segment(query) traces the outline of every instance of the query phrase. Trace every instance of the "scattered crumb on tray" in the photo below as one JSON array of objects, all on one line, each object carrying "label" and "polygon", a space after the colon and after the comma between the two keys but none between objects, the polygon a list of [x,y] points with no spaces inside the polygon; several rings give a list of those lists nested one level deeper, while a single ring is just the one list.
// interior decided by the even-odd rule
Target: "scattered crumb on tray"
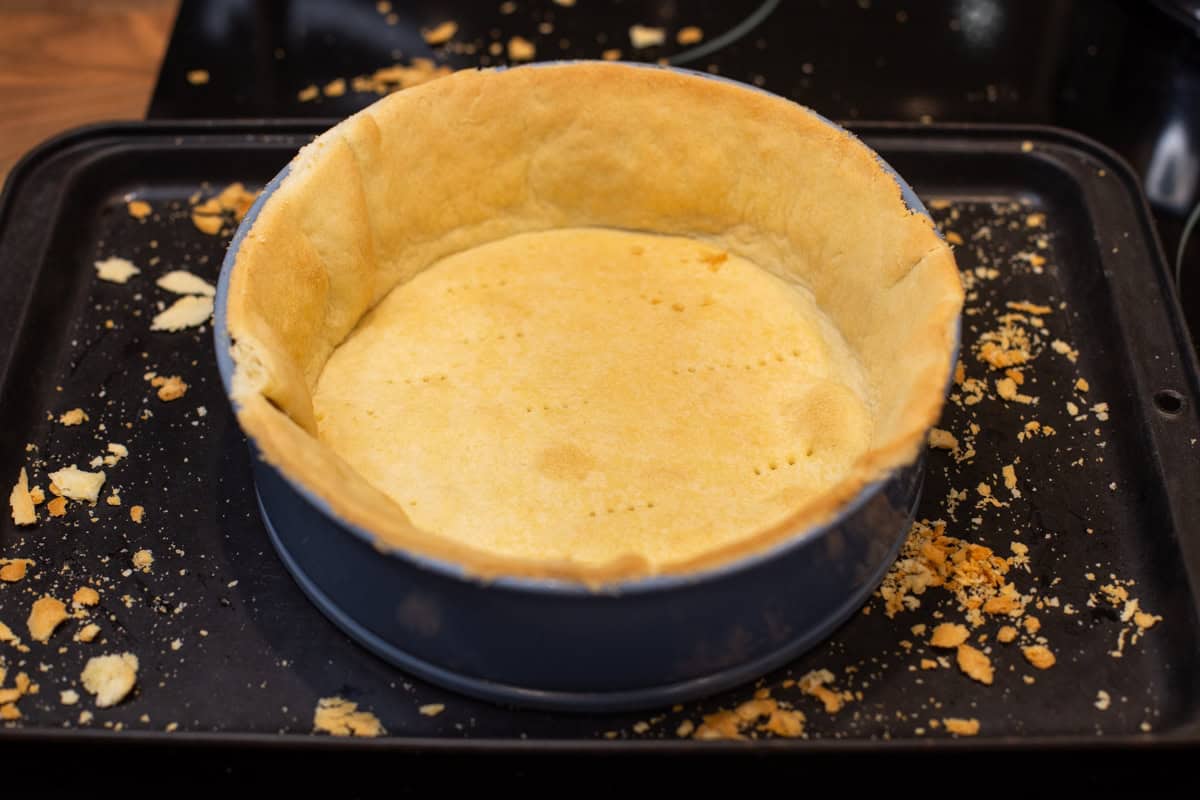
[{"label": "scattered crumb on tray", "polygon": [[950,431],[935,427],[930,430],[928,440],[929,444],[932,448],[953,451],[957,451],[959,447],[959,443],[956,437]]},{"label": "scattered crumb on tray", "polygon": [[145,219],[151,215],[153,211],[152,207],[148,202],[141,200],[129,200],[126,205],[127,212],[129,216],[135,219],[141,220]]},{"label": "scattered crumb on tray", "polygon": [[680,29],[676,34],[676,42],[680,45],[687,46],[696,44],[702,41],[704,37],[702,29],[695,26],[687,26]]},{"label": "scattered crumb on tray", "polygon": [[155,282],[157,286],[172,293],[182,295],[202,295],[211,297],[215,295],[215,287],[201,278],[185,270],[173,270],[166,273]]},{"label": "scattered crumb on tray", "polygon": [[63,602],[53,597],[47,595],[40,598],[34,602],[27,620],[27,626],[32,639],[42,643],[47,643],[57,627],[70,616]]},{"label": "scattered crumb on tray", "polygon": [[189,84],[196,85],[203,85],[208,83],[210,78],[209,71],[202,69],[195,69],[187,71],[186,78]]},{"label": "scattered crumb on tray", "polygon": [[88,623],[79,629],[74,636],[74,640],[83,643],[90,643],[99,635],[100,631],[99,625],[92,623]]},{"label": "scattered crumb on tray", "polygon": [[513,36],[508,40],[507,49],[508,58],[512,61],[528,61],[534,59],[536,55],[536,47],[534,43],[520,36]]},{"label": "scattered crumb on tray", "polygon": [[986,685],[992,685],[994,678],[994,669],[987,655],[968,644],[962,644],[957,647],[956,660],[961,671],[969,677]]},{"label": "scattered crumb on tray", "polygon": [[433,717],[442,713],[445,709],[445,705],[440,703],[435,703],[431,704],[426,704],[419,707],[418,711],[422,716]]},{"label": "scattered crumb on tray", "polygon": [[99,493],[105,482],[106,474],[102,471],[91,472],[79,469],[73,464],[48,474],[51,480],[51,492],[68,499],[87,502],[94,505],[98,500]]},{"label": "scattered crumb on tray", "polygon": [[61,414],[58,419],[59,423],[66,427],[78,426],[84,422],[89,420],[89,417],[83,409],[78,407],[69,410]]},{"label": "scattered crumb on tray", "polygon": [[72,605],[77,608],[89,607],[97,605],[100,599],[99,591],[89,586],[83,586],[76,590],[72,597]]},{"label": "scattered crumb on tray", "polygon": [[148,573],[155,560],[151,551],[147,549],[142,549],[137,551],[133,554],[132,561],[133,566],[140,571]]},{"label": "scattered crumb on tray", "polygon": [[111,257],[94,263],[98,279],[119,284],[124,284],[132,277],[138,274],[142,271],[130,261],[119,257]]},{"label": "scattered crumb on tray", "polygon": [[965,719],[963,718],[944,718],[943,723],[944,727],[949,733],[960,736],[974,736],[978,734],[981,726],[979,720],[974,718]]},{"label": "scattered crumb on tray", "polygon": [[950,649],[959,648],[970,636],[969,630],[963,625],[955,623],[941,623],[935,627],[931,635],[930,644],[935,647]]},{"label": "scattered crumb on tray", "polygon": [[179,399],[185,395],[189,387],[187,383],[179,375],[165,376],[156,375],[150,379],[151,386],[157,388],[156,395],[160,401],[169,402]]},{"label": "scattered crumb on tray", "polygon": [[31,525],[37,521],[35,506],[29,487],[26,470],[23,466],[19,473],[18,479],[12,488],[9,499],[11,516],[16,525]]},{"label": "scattered crumb on tray", "polygon": [[665,38],[665,31],[663,28],[647,26],[636,24],[629,28],[629,37],[631,45],[634,49],[643,49],[664,44]]},{"label": "scattered crumb on tray", "polygon": [[1048,669],[1056,663],[1056,658],[1052,652],[1046,647],[1042,645],[1035,645],[1023,648],[1022,652],[1027,661],[1036,668],[1043,670]]},{"label": "scattered crumb on tray", "polygon": [[326,733],[336,736],[377,737],[387,733],[375,715],[367,711],[357,711],[357,704],[343,698],[335,697],[320,698],[314,714],[313,723],[314,732]]},{"label": "scattered crumb on tray", "polygon": [[130,693],[136,684],[139,661],[135,655],[127,653],[90,657],[80,677],[83,687],[87,692],[96,696],[96,707],[105,708],[118,704]]},{"label": "scattered crumb on tray", "polygon": [[826,713],[834,714],[841,710],[847,701],[853,699],[854,695],[848,691],[840,692],[830,686],[835,680],[833,673],[827,669],[820,669],[811,671],[802,676],[796,684],[802,693],[816,698],[822,702]]},{"label": "scattered crumb on tray", "polygon": [[806,718],[802,711],[791,709],[782,702],[766,696],[757,696],[730,710],[723,710],[704,716],[701,725],[692,732],[692,738],[699,740],[739,740],[747,738],[745,734],[750,729],[760,732],[765,732],[786,738],[796,738],[803,735]]},{"label": "scattered crumb on tray", "polygon": [[422,29],[421,33],[426,43],[432,46],[436,46],[444,44],[454,37],[458,30],[458,26],[455,21],[449,20],[440,23],[432,28],[426,29]]},{"label": "scattered crumb on tray", "polygon": [[213,301],[211,297],[190,295],[181,297],[165,310],[157,314],[153,319],[150,328],[154,331],[162,331],[175,332],[207,323],[213,312]]},{"label": "scattered crumb on tray", "polygon": [[15,583],[20,581],[25,578],[28,569],[34,562],[29,559],[18,558],[12,559],[8,559],[0,558],[0,581],[10,583]]}]

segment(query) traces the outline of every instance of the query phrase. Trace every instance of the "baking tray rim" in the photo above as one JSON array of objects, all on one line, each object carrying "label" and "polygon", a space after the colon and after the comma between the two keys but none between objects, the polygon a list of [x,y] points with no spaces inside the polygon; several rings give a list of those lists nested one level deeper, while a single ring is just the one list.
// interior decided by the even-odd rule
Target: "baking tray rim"
[{"label": "baking tray rim", "polygon": [[[804,754],[837,752],[914,754],[946,750],[967,752],[1086,751],[1094,753],[1119,750],[1190,749],[1200,745],[1200,720],[1192,720],[1162,731],[1100,735],[1092,733],[953,739],[911,737],[888,739],[782,739],[697,743],[687,740],[526,739],[421,737],[341,738],[299,734],[205,731],[96,730],[76,728],[0,727],[0,743],[110,744],[136,746],[183,746],[207,751],[231,747],[268,751],[295,749],[309,751],[371,751],[421,753],[568,754],[745,754],[751,752]],[[341,120],[337,118],[250,118],[100,122],[72,128],[47,139],[18,158],[0,188],[0,234],[5,230],[17,192],[42,163],[79,144],[105,138],[178,135],[255,136],[315,136]],[[1112,149],[1090,137],[1062,127],[1032,124],[833,120],[861,139],[877,136],[949,137],[1041,141],[1079,151],[1105,164],[1129,195],[1138,227],[1159,273],[1166,261],[1141,184],[1129,163]],[[1174,285],[1168,280],[1164,286],[1164,312],[1175,329],[1181,364],[1194,403],[1200,396],[1200,368]],[[1185,562],[1194,601],[1200,605],[1200,579]]]}]

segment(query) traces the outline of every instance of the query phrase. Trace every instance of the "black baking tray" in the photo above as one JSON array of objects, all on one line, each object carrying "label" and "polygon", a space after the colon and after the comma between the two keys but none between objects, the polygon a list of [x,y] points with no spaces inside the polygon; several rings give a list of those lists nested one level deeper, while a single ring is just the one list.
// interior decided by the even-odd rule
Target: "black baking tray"
[{"label": "black baking tray", "polygon": [[[1043,356],[1032,374],[1041,403],[1027,413],[991,401],[969,408],[980,427],[974,462],[958,465],[944,453],[930,453],[920,517],[942,518],[947,490],[997,482],[1001,466],[1019,457],[1024,498],[972,526],[964,509],[950,532],[1005,551],[1015,537],[1029,546],[1033,571],[1021,583],[1078,608],[1079,614],[1039,613],[1060,663],[1027,686],[1017,676],[1029,673],[1016,649],[994,649],[998,683],[984,688],[954,670],[915,671],[918,656],[901,645],[912,625],[959,617],[931,592],[920,609],[887,620],[876,601],[809,654],[757,683],[659,714],[573,715],[506,709],[443,691],[406,676],[354,644],[311,606],[274,554],[257,512],[247,449],[221,389],[208,328],[153,336],[147,329],[156,302],[171,300],[151,279],[168,268],[185,268],[215,283],[227,238],[203,235],[187,220],[187,198],[238,181],[261,187],[325,124],[318,122],[120,123],[84,129],[50,141],[24,159],[9,177],[0,206],[0,474],[10,482],[24,462],[85,463],[111,440],[127,443],[131,456],[108,472],[125,505],[82,510],[27,530],[0,523],[0,557],[33,557],[38,565],[21,584],[0,585],[0,618],[21,633],[31,600],[46,590],[63,597],[86,578],[101,582],[103,643],[73,644],[66,629],[25,656],[0,645],[11,673],[24,668],[41,684],[41,693],[21,700],[22,721],[0,726],[2,746],[41,742],[351,749],[416,754],[569,752],[602,754],[942,752],[988,749],[1186,745],[1200,742],[1200,513],[1196,363],[1136,179],[1112,152],[1070,133],[1046,128],[857,124],[851,127],[917,189],[959,234],[990,230],[958,248],[960,268],[999,265],[1000,277],[981,284],[963,328],[968,345],[1007,300],[1053,304],[1047,324],[1080,351],[1078,364]],[[676,738],[677,723],[749,699],[756,686],[769,686],[807,713],[809,738],[701,744]],[[58,690],[73,687],[88,655],[125,651],[137,653],[142,665],[137,692],[112,710],[60,705]],[[1112,608],[1087,608],[1085,571],[1135,580],[1134,595],[1164,620],[1118,660],[1109,656],[1121,624]],[[317,698],[341,695],[376,713],[391,735],[373,741],[310,735]],[[833,717],[780,682],[825,667],[862,696]],[[1032,234],[1021,222],[1030,213],[1045,213],[1048,263],[1042,274],[1010,268]],[[1109,403],[1111,420],[1075,425],[1064,408],[1077,374],[1090,381],[1089,399]],[[124,287],[96,281],[91,262],[113,254],[133,259],[144,272]],[[143,373],[182,374],[192,387],[183,399],[165,405],[153,398]],[[978,717],[984,728],[974,739],[954,739],[925,728],[929,718]],[[1058,427],[1059,436],[1018,443],[1022,415]],[[131,553],[148,546],[157,556],[152,573],[126,573]],[[65,428],[47,418],[79,405],[92,416],[88,425]],[[152,202],[157,216],[139,223],[124,210],[130,194]],[[967,411],[949,403],[941,426],[960,431]],[[148,508],[144,525],[131,524],[126,509],[135,502]],[[1099,688],[1114,698],[1107,712],[1092,706]],[[444,703],[439,716],[422,716],[418,706]],[[97,711],[90,726],[77,723],[83,708]]]}]

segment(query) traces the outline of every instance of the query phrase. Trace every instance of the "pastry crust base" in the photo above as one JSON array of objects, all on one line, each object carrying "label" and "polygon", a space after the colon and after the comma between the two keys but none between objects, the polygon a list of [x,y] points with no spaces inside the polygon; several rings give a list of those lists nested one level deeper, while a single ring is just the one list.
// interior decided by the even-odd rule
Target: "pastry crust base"
[{"label": "pastry crust base", "polygon": [[369,482],[402,507],[416,526],[499,555],[600,564],[630,553],[658,569],[734,542],[781,519],[837,482],[870,445],[872,426],[867,380],[849,348],[809,294],[738,257],[687,238],[588,228],[521,234],[450,256],[391,292],[334,352],[319,378],[314,403],[320,438]]},{"label": "pastry crust base", "polygon": [[[466,71],[389,96],[333,128],[301,151],[278,189],[268,198],[240,248],[230,277],[227,318],[235,362],[233,396],[241,425],[268,461],[326,502],[333,513],[375,535],[379,544],[453,563],[478,576],[555,577],[594,585],[664,573],[689,573],[723,564],[782,543],[827,520],[868,484],[913,460],[940,411],[955,349],[962,290],[953,256],[928,219],[905,208],[898,185],[866,147],[796,104],[734,84],[666,70],[590,62],[492,71]],[[396,288],[448,256],[517,234],[575,227],[603,227],[689,237],[731,253],[809,291],[854,352],[878,401],[870,444],[833,487],[792,507],[783,518],[737,540],[685,558],[653,562],[633,552],[599,563],[568,559],[504,556],[413,524],[404,510],[318,439],[312,396],[329,356],[370,309]]]}]

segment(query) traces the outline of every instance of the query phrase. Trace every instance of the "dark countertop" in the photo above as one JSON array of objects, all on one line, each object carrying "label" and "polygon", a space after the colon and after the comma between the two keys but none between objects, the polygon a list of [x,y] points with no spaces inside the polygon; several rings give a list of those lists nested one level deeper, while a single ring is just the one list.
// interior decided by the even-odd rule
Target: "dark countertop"
[{"label": "dark countertop", "polygon": [[[341,117],[369,104],[377,95],[352,92],[301,103],[299,90],[425,56],[456,68],[506,62],[488,53],[488,45],[519,35],[536,44],[538,59],[595,58],[614,47],[629,61],[661,59],[760,85],[840,121],[883,120],[1044,124],[1065,127],[1095,138],[1122,154],[1142,178],[1169,262],[1174,263],[1185,221],[1200,197],[1200,22],[1187,0],[846,0],[717,3],[694,0],[579,0],[569,8],[551,0],[398,2],[385,14],[370,0],[332,3],[313,0],[183,0],[149,111],[151,118]],[[1182,301],[1196,340],[1200,331],[1200,246],[1192,242],[1183,267]],[[665,27],[668,35],[664,46],[632,51],[627,30],[635,23]],[[419,31],[446,20],[458,22],[455,44],[434,48],[426,44]],[[695,52],[756,13],[763,18],[733,42],[707,54]],[[675,44],[673,33],[690,24],[704,29],[704,43],[690,48]],[[191,85],[185,75],[196,68],[209,71],[208,84]]]}]

